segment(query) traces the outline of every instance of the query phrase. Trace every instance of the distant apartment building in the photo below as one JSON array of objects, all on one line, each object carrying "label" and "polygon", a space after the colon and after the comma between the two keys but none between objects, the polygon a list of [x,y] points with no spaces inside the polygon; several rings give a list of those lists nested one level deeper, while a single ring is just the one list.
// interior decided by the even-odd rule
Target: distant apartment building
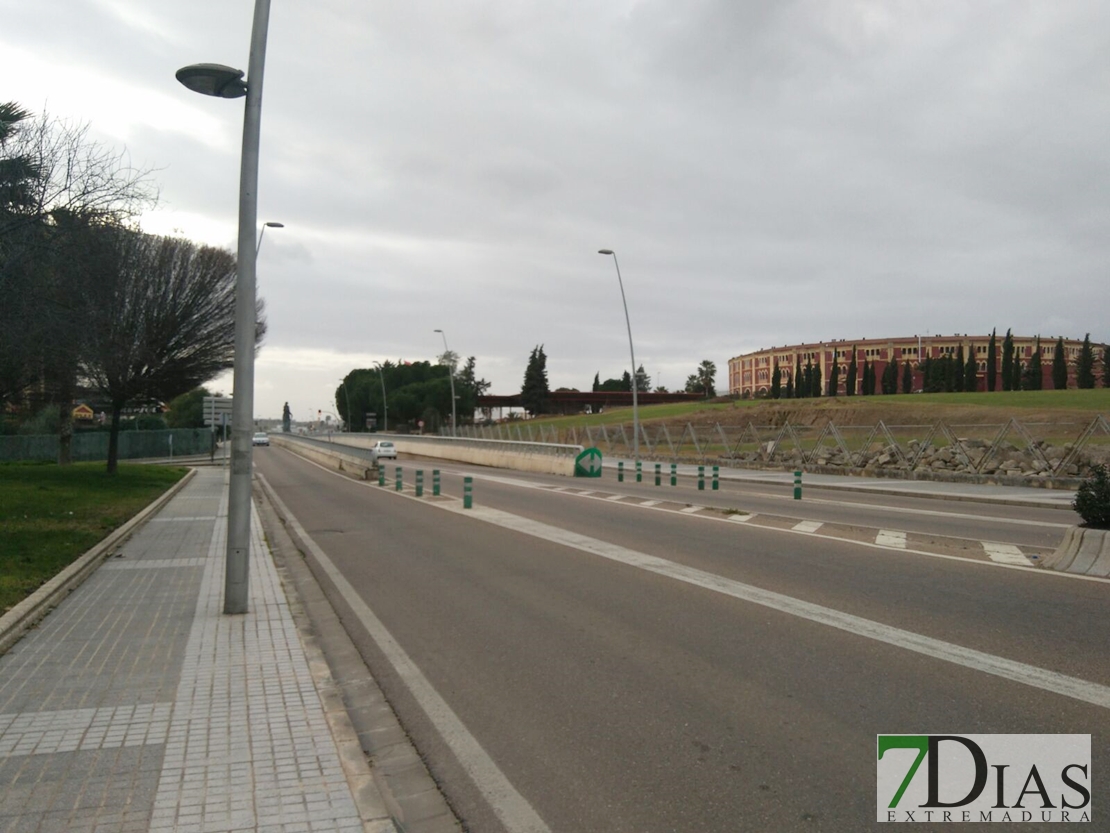
[{"label": "distant apartment building", "polygon": [[[891,361],[899,363],[899,385],[902,365],[909,361],[913,375],[913,391],[923,389],[921,365],[926,358],[956,357],[962,345],[964,361],[970,355],[974,355],[977,367],[977,390],[986,391],[988,347],[991,335],[957,335],[948,336],[932,335],[875,339],[837,340],[770,348],[729,359],[729,393],[745,397],[764,396],[770,394],[773,369],[777,359],[781,374],[781,386],[785,389],[799,362],[804,367],[808,361],[821,368],[822,394],[826,394],[834,363],[839,366],[838,395],[846,394],[847,372],[853,348],[856,352],[857,371],[856,394],[861,390],[864,360],[875,367],[877,379]],[[1052,370],[1057,338],[1040,337],[1043,389],[1052,389]],[[1064,339],[1064,348],[1068,365],[1069,387],[1076,387],[1076,363],[1082,347],[1082,340]],[[1023,366],[1032,357],[1037,337],[1012,336]],[[1092,343],[1095,362],[1096,385],[1101,386],[1104,345]],[[995,389],[1002,390],[1001,376],[1003,335],[998,333],[996,364],[999,374]]]}]

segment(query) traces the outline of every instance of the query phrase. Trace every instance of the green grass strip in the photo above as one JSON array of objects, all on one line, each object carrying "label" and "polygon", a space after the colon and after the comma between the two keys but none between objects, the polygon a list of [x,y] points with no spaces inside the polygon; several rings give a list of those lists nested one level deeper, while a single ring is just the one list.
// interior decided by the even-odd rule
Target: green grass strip
[{"label": "green grass strip", "polygon": [[63,467],[46,463],[0,463],[0,613],[11,608],[148,505],[184,476],[186,468],[121,464],[116,475],[107,475],[104,462],[74,464]]}]

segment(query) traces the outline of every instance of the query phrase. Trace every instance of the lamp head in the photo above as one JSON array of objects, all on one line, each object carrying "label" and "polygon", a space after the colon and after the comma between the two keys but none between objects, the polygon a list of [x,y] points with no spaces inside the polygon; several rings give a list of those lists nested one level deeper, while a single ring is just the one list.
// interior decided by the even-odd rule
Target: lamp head
[{"label": "lamp head", "polygon": [[192,91],[211,96],[226,98],[237,98],[246,95],[248,85],[243,81],[244,71],[218,64],[205,63],[190,65],[180,69],[174,74],[178,81]]},{"label": "lamp head", "polygon": [[604,255],[612,255],[614,254],[613,250],[609,249],[600,249],[597,253]]}]

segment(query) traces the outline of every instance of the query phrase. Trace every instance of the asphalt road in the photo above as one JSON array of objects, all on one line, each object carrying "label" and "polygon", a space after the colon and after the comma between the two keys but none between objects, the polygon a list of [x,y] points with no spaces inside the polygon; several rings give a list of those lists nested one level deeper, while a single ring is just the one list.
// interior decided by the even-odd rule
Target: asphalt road
[{"label": "asphalt road", "polygon": [[1105,637],[1110,585],[997,565],[982,557],[939,557],[798,532],[789,524],[758,526],[718,511],[682,512],[695,505],[843,525],[1052,547],[1071,518],[1065,512],[825,493],[828,502],[785,500],[762,487],[727,486],[714,494],[680,486],[654,507],[661,490],[649,484],[567,480],[476,469],[475,509],[464,513],[455,499],[431,499],[430,469],[442,468],[445,494],[459,496],[462,465],[402,462],[410,490],[412,468],[424,467],[426,496],[419,501],[379,487],[338,477],[275,447],[254,454],[258,469],[342,578],[325,590],[462,822],[471,830],[633,831],[860,830],[876,826],[875,738],[878,733],[1092,733],[1095,804],[1107,792],[1110,670]]}]

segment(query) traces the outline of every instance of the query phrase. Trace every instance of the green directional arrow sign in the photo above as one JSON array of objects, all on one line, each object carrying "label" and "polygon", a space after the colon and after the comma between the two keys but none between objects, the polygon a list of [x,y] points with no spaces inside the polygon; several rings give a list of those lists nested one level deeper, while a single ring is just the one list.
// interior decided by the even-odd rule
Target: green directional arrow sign
[{"label": "green directional arrow sign", "polygon": [[602,454],[599,449],[595,447],[591,447],[586,449],[577,456],[575,462],[574,477],[601,477],[602,471]]}]

